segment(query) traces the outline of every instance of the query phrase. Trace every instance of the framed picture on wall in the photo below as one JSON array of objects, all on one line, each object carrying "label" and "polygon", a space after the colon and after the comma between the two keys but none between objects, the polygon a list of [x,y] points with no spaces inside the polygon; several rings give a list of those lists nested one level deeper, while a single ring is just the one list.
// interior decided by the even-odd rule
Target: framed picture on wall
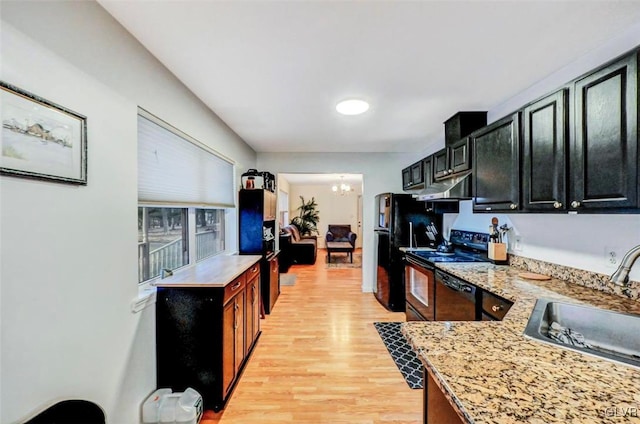
[{"label": "framed picture on wall", "polygon": [[82,185],[87,185],[87,154],[86,117],[61,106],[4,82],[0,80],[0,117],[2,121],[2,128],[0,134],[0,174]]}]

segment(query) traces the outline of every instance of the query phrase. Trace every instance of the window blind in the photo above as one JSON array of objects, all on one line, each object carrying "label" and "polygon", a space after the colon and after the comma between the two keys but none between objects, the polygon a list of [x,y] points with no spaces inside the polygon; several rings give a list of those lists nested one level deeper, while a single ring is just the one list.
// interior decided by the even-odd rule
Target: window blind
[{"label": "window blind", "polygon": [[234,207],[234,185],[233,180],[234,172],[232,163],[209,150],[196,141],[172,128],[162,125],[151,116],[143,116],[142,111],[138,116],[138,200],[140,205],[152,205],[175,206],[185,205],[207,207]]}]

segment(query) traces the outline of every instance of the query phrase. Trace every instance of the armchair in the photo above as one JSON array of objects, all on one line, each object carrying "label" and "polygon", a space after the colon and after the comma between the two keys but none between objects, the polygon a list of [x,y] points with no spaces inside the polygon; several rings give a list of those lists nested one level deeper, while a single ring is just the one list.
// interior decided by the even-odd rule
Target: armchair
[{"label": "armchair", "polygon": [[328,225],[328,231],[324,239],[328,242],[334,241],[337,242],[349,242],[355,249],[355,243],[358,235],[351,231],[350,225],[346,224],[344,225]]}]

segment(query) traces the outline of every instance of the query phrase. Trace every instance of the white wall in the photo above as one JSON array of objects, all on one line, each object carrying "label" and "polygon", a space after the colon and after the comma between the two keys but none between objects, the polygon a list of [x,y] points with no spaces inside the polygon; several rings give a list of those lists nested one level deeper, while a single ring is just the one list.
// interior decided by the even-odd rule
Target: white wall
[{"label": "white wall", "polygon": [[388,192],[402,193],[401,169],[412,163],[415,154],[383,153],[258,153],[258,169],[267,170],[272,173],[350,173],[363,175],[363,218],[362,222],[363,276],[362,289],[366,292],[372,292],[375,282],[375,268],[373,251],[374,245],[374,225],[375,221],[374,198],[376,194]]},{"label": "white wall", "polygon": [[[155,388],[155,313],[153,307],[133,315],[129,304],[137,294],[137,205],[136,172],[137,106],[141,106],[237,162],[237,174],[255,166],[255,153],[147,52],[95,2],[1,2],[1,79],[88,116],[88,186],[81,187],[0,176],[0,303],[1,340],[0,359],[0,423],[15,423],[58,399],[79,398],[95,401],[106,411],[109,423],[137,423],[144,398]],[[230,212],[229,239],[234,250],[237,238],[236,212]]]},{"label": "white wall", "polygon": [[[460,213],[456,215],[448,214],[454,217],[451,227],[459,229],[487,232],[492,217],[497,216],[501,224],[506,223],[514,229],[510,233],[509,250],[517,255],[605,274],[612,274],[616,267],[609,265],[605,259],[605,249],[614,248],[622,254],[640,243],[640,215],[586,215],[513,214],[473,214],[471,201],[460,202]],[[640,266],[636,265],[632,270],[630,278],[635,281],[640,281]],[[514,251],[513,243],[515,236],[520,236],[522,251]]]},{"label": "white wall", "polygon": [[[357,234],[358,214],[358,197],[362,192],[361,187],[354,187],[354,190],[348,195],[336,195],[331,189],[331,185],[306,185],[290,184],[290,191],[289,202],[290,220],[299,214],[298,208],[301,204],[300,196],[304,197],[305,201],[315,198],[318,208],[320,218],[317,226],[318,230],[318,247],[325,248],[325,237],[329,224],[350,224],[353,232]],[[356,239],[356,247],[362,247],[362,235]]]}]

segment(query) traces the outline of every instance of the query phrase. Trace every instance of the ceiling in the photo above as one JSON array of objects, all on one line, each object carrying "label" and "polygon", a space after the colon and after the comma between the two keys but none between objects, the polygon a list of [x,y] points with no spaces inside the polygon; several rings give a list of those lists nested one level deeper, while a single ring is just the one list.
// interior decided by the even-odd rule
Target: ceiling
[{"label": "ceiling", "polygon": [[[459,110],[489,110],[640,21],[640,1],[306,1],[98,0],[121,24],[257,152],[420,152],[435,139],[443,139],[443,122]],[[335,103],[351,96],[370,101],[370,111],[360,116],[340,116],[335,110]]]}]

